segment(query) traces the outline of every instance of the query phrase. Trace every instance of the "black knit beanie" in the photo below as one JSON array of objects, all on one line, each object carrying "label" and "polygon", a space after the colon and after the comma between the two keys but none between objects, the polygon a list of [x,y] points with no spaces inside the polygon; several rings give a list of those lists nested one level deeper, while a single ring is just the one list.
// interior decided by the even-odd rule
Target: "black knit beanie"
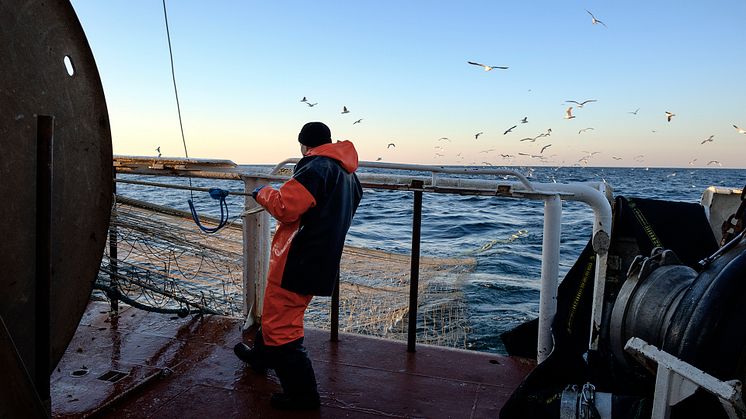
[{"label": "black knit beanie", "polygon": [[298,136],[298,141],[302,144],[308,147],[314,147],[331,142],[331,132],[327,125],[321,122],[309,122],[303,126]]}]

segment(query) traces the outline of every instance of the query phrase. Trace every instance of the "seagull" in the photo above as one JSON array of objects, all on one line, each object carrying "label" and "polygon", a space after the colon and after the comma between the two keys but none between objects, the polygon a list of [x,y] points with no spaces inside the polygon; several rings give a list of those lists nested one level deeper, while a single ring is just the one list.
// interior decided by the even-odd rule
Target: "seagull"
[{"label": "seagull", "polygon": [[387,149],[392,147],[396,147],[397,146],[393,143],[389,143],[387,146]]},{"label": "seagull", "polygon": [[612,156],[612,159],[616,160],[620,160],[623,158],[616,156]]},{"label": "seagull", "polygon": [[487,149],[489,150],[483,150],[479,152],[481,153],[488,153],[494,151],[494,149]]},{"label": "seagull", "polygon": [[382,159],[382,157],[379,157],[375,160],[377,161],[381,161]]},{"label": "seagull", "polygon": [[553,144],[548,144],[544,146],[541,149],[540,154],[542,154],[545,150],[546,149],[552,145]]},{"label": "seagull", "polygon": [[490,166],[494,166],[490,163],[485,161],[481,162],[485,165]]},{"label": "seagull", "polygon": [[582,134],[580,133],[590,130],[594,130],[594,128],[590,127],[586,128],[585,128],[578,131],[578,134]]},{"label": "seagull", "polygon": [[510,158],[514,157],[513,155],[509,154],[500,154],[501,157],[506,158]]},{"label": "seagull", "polygon": [[570,108],[569,106],[565,112],[565,114],[564,118],[567,119],[572,119],[576,117],[572,115],[572,111],[573,107],[571,105]]},{"label": "seagull", "polygon": [[705,144],[707,142],[713,142],[713,139],[714,135],[710,135],[709,137],[701,142],[701,144]]},{"label": "seagull", "polygon": [[521,119],[520,123],[524,123],[522,124],[528,123],[527,118],[528,117],[525,117]]},{"label": "seagull", "polygon": [[490,71],[494,69],[508,69],[508,67],[506,66],[490,66],[483,64],[470,61],[466,63],[473,65],[480,66],[484,68],[484,71]]},{"label": "seagull", "polygon": [[712,160],[707,163],[707,165],[715,164],[714,165],[722,166],[722,165],[719,161],[715,160]]},{"label": "seagull", "polygon": [[639,110],[639,108],[638,108],[634,111],[628,111],[628,113],[632,114],[637,115],[637,114]]},{"label": "seagull", "polygon": [[746,134],[746,129],[740,128],[738,126],[734,125],[733,126],[737,131],[740,134]]},{"label": "seagull", "polygon": [[521,142],[525,141],[529,141],[534,142],[544,134],[540,134],[540,136],[534,137],[527,137],[520,140]]},{"label": "seagull", "polygon": [[578,108],[582,108],[585,104],[593,102],[595,102],[598,100],[587,100],[580,102],[579,102],[572,100],[567,100],[564,102],[569,103],[574,103],[578,105]]},{"label": "seagull", "polygon": [[158,156],[156,157],[160,158],[161,156],[161,152],[160,147],[159,145],[156,149],[157,153],[158,151]]},{"label": "seagull", "polygon": [[511,132],[513,129],[517,127],[517,125],[515,125],[511,127],[504,132],[504,135],[506,135],[506,134]]},{"label": "seagull", "polygon": [[343,109],[341,113],[344,114],[349,113],[348,108],[347,110],[346,106],[343,106]]},{"label": "seagull", "polygon": [[479,132],[475,134],[475,139],[478,139],[479,136],[483,134],[483,132]]},{"label": "seagull", "polygon": [[307,98],[305,96],[299,101],[302,102],[307,102]]},{"label": "seagull", "polygon": [[677,115],[671,112],[667,111],[665,112],[667,119],[667,121],[670,122],[673,116],[675,116]]},{"label": "seagull", "polygon": [[697,160],[697,158],[692,159],[694,160],[689,161],[688,165],[689,164],[691,166],[695,165],[694,164]]},{"label": "seagull", "polygon": [[317,105],[319,103],[315,103],[305,102],[309,107],[312,107]]},{"label": "seagull", "polygon": [[442,137],[438,139],[438,141],[442,141],[444,140],[450,142],[451,140],[447,137]]},{"label": "seagull", "polygon": [[599,24],[599,23],[605,27],[607,27],[607,25],[601,21],[596,18],[590,11],[586,10],[588,14],[592,17],[592,24]]},{"label": "seagull", "polygon": [[353,122],[353,126],[355,124],[361,123],[363,119],[359,119]]}]

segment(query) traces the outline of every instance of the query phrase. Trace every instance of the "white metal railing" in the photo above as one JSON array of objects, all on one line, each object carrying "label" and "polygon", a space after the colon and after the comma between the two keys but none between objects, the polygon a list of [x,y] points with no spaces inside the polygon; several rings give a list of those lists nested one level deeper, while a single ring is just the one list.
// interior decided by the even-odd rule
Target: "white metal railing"
[{"label": "white metal railing", "polygon": [[[360,162],[360,167],[386,169],[392,171],[429,172],[431,176],[421,176],[389,174],[357,173],[364,187],[371,188],[409,190],[437,193],[452,193],[489,196],[496,196],[545,201],[544,215],[537,357],[539,363],[547,358],[552,349],[551,323],[557,307],[562,201],[576,201],[586,203],[594,212],[592,244],[596,257],[591,328],[589,349],[593,351],[598,349],[602,313],[605,276],[612,223],[611,190],[605,182],[560,184],[530,182],[524,175],[512,170],[486,168],[466,169],[424,165],[373,162]],[[165,159],[126,157],[115,157],[116,172],[148,175],[187,176],[205,178],[240,180],[244,182],[244,191],[249,191],[266,182],[287,180],[290,175],[281,173],[281,168],[300,159],[288,159],[276,165],[270,173],[243,171],[231,162],[220,160],[213,166],[209,160]],[[264,211],[250,211],[259,205],[246,193],[243,228],[244,264],[244,312],[247,326],[258,320],[261,313],[265,281],[268,270],[270,249],[270,216]],[[518,179],[514,181],[444,176],[455,175],[506,176]]]}]

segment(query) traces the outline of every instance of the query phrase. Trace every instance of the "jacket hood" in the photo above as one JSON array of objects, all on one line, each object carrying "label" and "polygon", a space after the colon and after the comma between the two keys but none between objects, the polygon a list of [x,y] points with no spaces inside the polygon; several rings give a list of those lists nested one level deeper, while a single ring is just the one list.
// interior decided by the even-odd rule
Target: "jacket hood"
[{"label": "jacket hood", "polygon": [[329,143],[310,149],[306,156],[322,156],[331,158],[338,161],[345,170],[349,173],[355,172],[358,167],[358,154],[352,142],[348,141],[339,141],[335,143]]}]

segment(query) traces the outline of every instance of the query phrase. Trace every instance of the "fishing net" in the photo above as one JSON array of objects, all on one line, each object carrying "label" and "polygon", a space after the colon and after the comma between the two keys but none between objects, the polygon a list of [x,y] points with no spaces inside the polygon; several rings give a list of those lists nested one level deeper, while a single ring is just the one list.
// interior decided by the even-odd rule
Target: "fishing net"
[{"label": "fishing net", "polygon": [[[110,236],[116,235],[116,257],[112,257],[112,247],[107,244],[95,288],[128,303],[147,310],[180,314],[192,312],[211,313],[237,317],[242,315],[242,230],[239,222],[231,224],[214,234],[203,234],[196,228],[188,213],[125,198],[118,197],[111,217]],[[410,256],[347,246],[341,257],[339,331],[406,340],[409,311]],[[419,268],[417,342],[465,348],[469,327],[465,311],[463,282],[476,265],[475,258],[433,258],[421,257]],[[331,298],[313,298],[305,317],[306,326],[328,329],[330,325]]]}]

